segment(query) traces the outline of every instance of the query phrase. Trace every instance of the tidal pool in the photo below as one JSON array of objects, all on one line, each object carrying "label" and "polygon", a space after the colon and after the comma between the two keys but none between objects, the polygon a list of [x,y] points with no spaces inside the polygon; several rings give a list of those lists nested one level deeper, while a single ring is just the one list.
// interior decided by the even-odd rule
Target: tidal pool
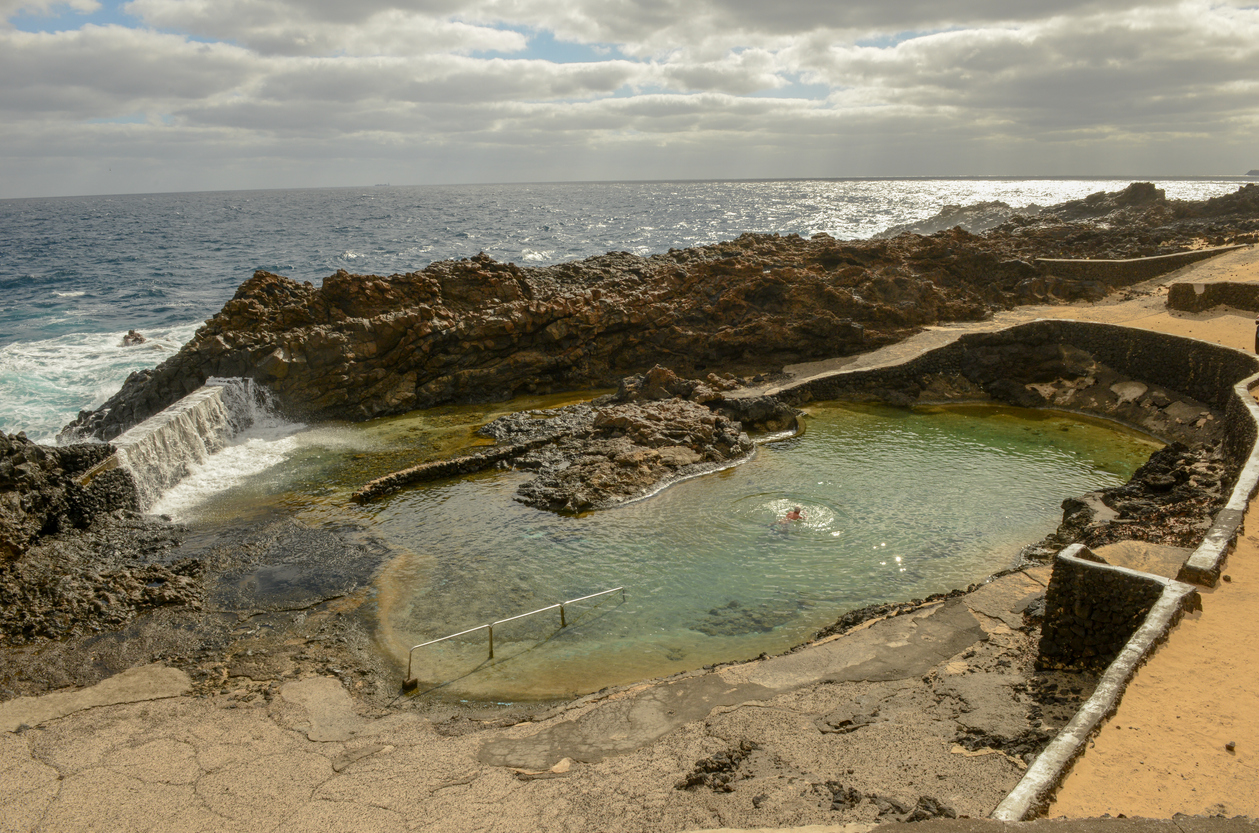
[{"label": "tidal pool", "polygon": [[[495,660],[487,660],[485,631],[416,651],[415,672],[423,688],[437,686],[471,696],[516,699],[562,696],[790,648],[850,609],[964,587],[1012,564],[1022,546],[1039,540],[1060,522],[1062,499],[1126,481],[1158,444],[1143,436],[1061,414],[988,407],[918,409],[814,405],[800,437],[762,444],[750,463],[676,485],[647,500],[578,518],[542,512],[512,501],[513,492],[526,474],[501,473],[436,484],[397,495],[375,508],[374,529],[413,551],[392,563],[378,582],[382,635],[400,657],[410,645],[603,589],[624,585],[626,592],[569,609],[569,626],[560,630],[555,610],[495,628]],[[801,506],[804,520],[781,523],[792,506]]]},{"label": "tidal pool", "polygon": [[[526,473],[496,472],[415,487],[363,507],[349,503],[348,494],[368,479],[471,441],[470,429],[504,411],[455,407],[354,426],[325,427],[243,442],[239,455],[256,462],[275,449],[280,462],[259,473],[245,473],[227,492],[202,489],[196,476],[170,496],[164,508],[191,521],[290,514],[307,524],[352,528],[381,539],[397,554],[374,581],[380,647],[404,666],[411,645],[620,585],[626,591],[569,607],[565,629],[556,610],[495,627],[495,657],[489,661],[485,630],[418,650],[413,659],[421,690],[448,696],[500,700],[548,699],[787,649],[854,608],[964,587],[1012,564],[1021,547],[1038,540],[1060,523],[1062,499],[1123,482],[1161,444],[1113,425],[1057,413],[994,407],[946,407],[914,410],[813,403],[801,436],[763,444],[749,463],[674,485],[647,500],[574,518],[533,509],[512,500]],[[780,523],[792,506],[801,506],[804,520]],[[509,403],[517,409],[556,404],[553,400]]]}]

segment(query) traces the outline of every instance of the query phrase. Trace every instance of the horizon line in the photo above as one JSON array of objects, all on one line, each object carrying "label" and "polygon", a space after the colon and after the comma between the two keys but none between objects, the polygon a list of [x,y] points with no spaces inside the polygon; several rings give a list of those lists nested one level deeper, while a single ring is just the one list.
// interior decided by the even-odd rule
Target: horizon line
[{"label": "horizon line", "polygon": [[99,193],[0,197],[0,202],[35,200],[159,196],[194,194],[264,193],[268,192],[394,188],[506,187],[514,186],[569,185],[667,184],[810,182],[915,181],[1017,181],[1040,180],[1063,181],[1098,181],[1127,180],[1132,182],[1159,181],[1259,181],[1259,174],[1242,174],[1140,175],[1100,174],[1062,175],[1004,175],[996,174],[901,176],[884,175],[854,176],[822,176],[814,177],[796,176],[776,177],[600,179],[592,180],[529,180],[494,182],[411,183],[407,184],[370,183],[343,185],[295,186],[264,188],[239,188]]}]

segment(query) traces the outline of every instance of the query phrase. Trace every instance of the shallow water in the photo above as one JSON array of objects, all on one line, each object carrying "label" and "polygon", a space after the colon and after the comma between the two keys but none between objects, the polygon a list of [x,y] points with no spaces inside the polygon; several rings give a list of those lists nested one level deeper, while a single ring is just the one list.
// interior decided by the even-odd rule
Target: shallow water
[{"label": "shallow water", "polygon": [[[1064,415],[1004,408],[900,409],[813,405],[802,436],[764,444],[748,464],[676,485],[648,500],[580,517],[556,515],[516,503],[512,495],[527,473],[491,473],[414,488],[362,507],[347,503],[348,493],[371,477],[469,441],[471,428],[494,415],[477,409],[444,409],[373,423],[300,432],[278,441],[293,444],[282,463],[243,478],[230,494],[188,500],[178,513],[203,525],[263,513],[292,513],[308,524],[359,528],[399,552],[376,580],[380,644],[402,664],[411,645],[607,588],[625,586],[625,592],[570,607],[564,629],[555,610],[495,628],[495,660],[488,662],[485,630],[415,652],[415,676],[448,695],[513,700],[557,697],[790,648],[850,609],[963,587],[1011,564],[1020,549],[1056,528],[1064,498],[1124,482],[1158,445],[1145,437]],[[781,524],[783,514],[801,505],[805,520]],[[514,403],[515,409],[553,403]]]}]

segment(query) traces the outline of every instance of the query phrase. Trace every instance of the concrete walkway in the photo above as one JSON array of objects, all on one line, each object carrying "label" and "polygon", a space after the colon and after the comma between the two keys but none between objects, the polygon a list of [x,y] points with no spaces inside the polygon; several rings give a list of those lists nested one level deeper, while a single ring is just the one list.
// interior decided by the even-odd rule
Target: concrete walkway
[{"label": "concrete walkway", "polygon": [[[1018,678],[1005,671],[1025,648],[1021,609],[1044,592],[1047,566],[1004,576],[971,594],[921,607],[793,653],[582,699],[536,721],[494,726],[459,718],[437,721],[412,711],[366,714],[335,678],[313,677],[286,683],[272,699],[249,694],[210,698],[177,696],[183,672],[152,667],[130,675],[124,686],[108,681],[48,708],[49,696],[11,701],[3,715],[10,730],[0,733],[0,831],[373,831],[645,831],[719,828],[750,819],[816,821],[833,817],[828,779],[882,779],[888,792],[929,791],[965,813],[981,815],[1019,780],[1023,764],[993,750],[969,752],[954,742],[959,719],[997,728],[1003,717],[1025,722],[1025,705],[1009,691]],[[674,783],[700,760],[749,737],[757,738],[769,750],[744,763],[739,792],[676,789]],[[830,729],[861,720],[860,733]]]}]

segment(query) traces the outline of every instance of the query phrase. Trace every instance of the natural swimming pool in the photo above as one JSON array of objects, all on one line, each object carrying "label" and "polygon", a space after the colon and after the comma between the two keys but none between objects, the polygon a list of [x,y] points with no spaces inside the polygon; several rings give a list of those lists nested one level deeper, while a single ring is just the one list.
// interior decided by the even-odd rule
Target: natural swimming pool
[{"label": "natural swimming pool", "polygon": [[[1115,426],[1062,414],[997,407],[916,408],[812,404],[802,435],[761,445],[751,462],[676,485],[647,500],[577,518],[533,509],[512,500],[526,473],[496,472],[415,487],[364,507],[348,503],[348,492],[396,463],[409,445],[466,442],[468,428],[502,411],[448,409],[360,425],[304,431],[239,447],[248,459],[275,452],[278,463],[209,498],[171,496],[191,518],[284,511],[311,525],[352,526],[385,542],[396,554],[375,579],[378,645],[404,665],[411,645],[589,593],[624,585],[626,592],[572,606],[564,629],[555,610],[495,628],[495,659],[488,662],[484,630],[415,652],[415,672],[422,689],[481,699],[551,698],[788,649],[850,609],[880,602],[912,599],[967,585],[1011,564],[1021,547],[1041,538],[1060,522],[1062,499],[1125,481],[1159,444]],[[798,504],[805,518],[781,524],[785,512]]]}]

